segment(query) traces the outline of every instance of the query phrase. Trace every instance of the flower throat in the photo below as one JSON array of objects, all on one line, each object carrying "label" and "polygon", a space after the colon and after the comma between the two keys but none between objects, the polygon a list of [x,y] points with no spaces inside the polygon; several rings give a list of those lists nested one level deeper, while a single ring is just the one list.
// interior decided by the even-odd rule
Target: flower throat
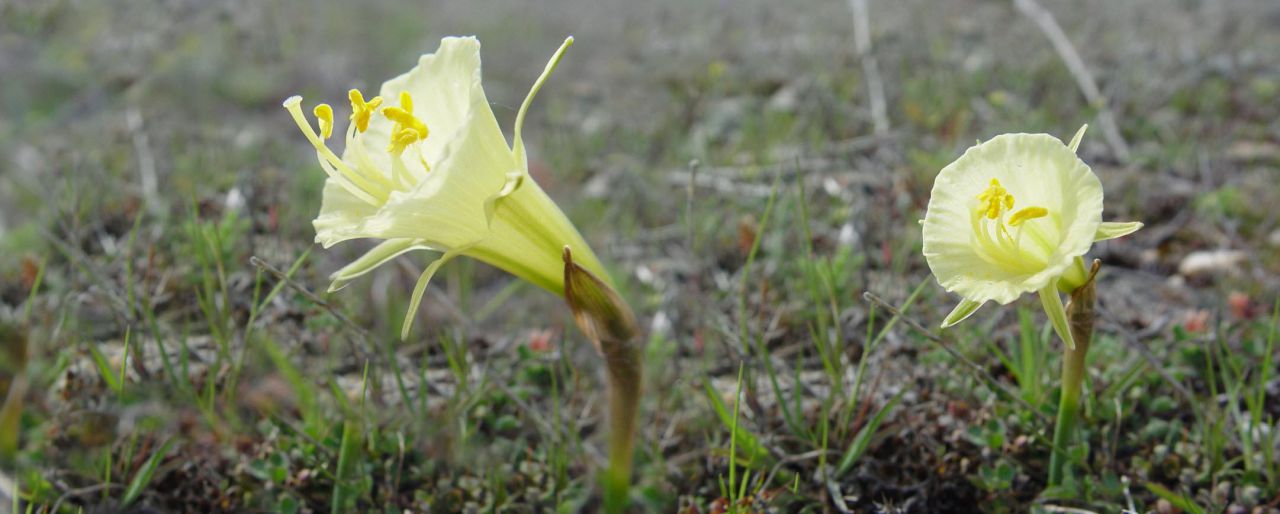
[{"label": "flower throat", "polygon": [[[975,249],[982,260],[1028,273],[1033,273],[1043,268],[1055,246],[1042,228],[1029,221],[1049,216],[1049,211],[1045,207],[1033,206],[1025,207],[1007,216],[1015,204],[1015,198],[996,178],[992,178],[987,188],[976,197],[980,205],[971,213],[972,237]],[[1027,237],[1029,244],[1024,244],[1024,232]],[[1014,229],[1011,234],[1010,227]]]}]

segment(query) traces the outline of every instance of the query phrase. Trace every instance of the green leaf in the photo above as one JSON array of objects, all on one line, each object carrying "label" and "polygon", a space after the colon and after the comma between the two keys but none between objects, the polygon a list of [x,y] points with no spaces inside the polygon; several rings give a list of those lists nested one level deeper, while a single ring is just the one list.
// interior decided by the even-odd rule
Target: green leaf
[{"label": "green leaf", "polygon": [[743,466],[760,468],[768,457],[768,452],[758,440],[755,435],[738,424],[735,427],[735,419],[733,415],[726,407],[715,390],[708,382],[705,386],[710,404],[725,428],[732,432],[737,450],[747,459]]},{"label": "green leaf", "polygon": [[155,471],[159,465],[167,455],[175,442],[172,438],[165,441],[158,450],[150,456],[128,486],[124,494],[122,501],[122,506],[127,506],[135,502],[146,488],[153,476]]},{"label": "green leaf", "polygon": [[1163,499],[1170,502],[1177,509],[1193,514],[1204,514],[1205,510],[1184,494],[1175,493],[1159,484],[1152,482],[1147,482],[1145,485],[1148,490]]},{"label": "green leaf", "polygon": [[886,416],[897,404],[906,390],[904,389],[894,396],[883,406],[879,410],[866,425],[862,427],[854,438],[852,443],[843,456],[837,469],[837,476],[842,475],[850,469],[865,452]]},{"label": "green leaf", "polygon": [[[98,349],[96,344],[89,344],[87,347],[101,377],[110,390],[118,394],[121,390],[121,383],[104,356]],[[127,362],[127,354],[125,354],[125,359]]]},{"label": "green leaf", "polygon": [[363,437],[361,428],[357,421],[348,420],[343,423],[342,436],[338,458],[335,470],[334,485],[331,504],[331,512],[336,513],[350,512],[355,506],[357,498],[360,493],[360,488],[355,481],[355,471],[360,455],[360,444]]}]

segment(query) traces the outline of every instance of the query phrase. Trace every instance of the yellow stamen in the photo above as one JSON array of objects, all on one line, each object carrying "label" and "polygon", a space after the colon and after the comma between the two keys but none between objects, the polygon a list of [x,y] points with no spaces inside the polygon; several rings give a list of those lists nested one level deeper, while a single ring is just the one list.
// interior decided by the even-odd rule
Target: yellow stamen
[{"label": "yellow stamen", "polygon": [[[971,216],[974,248],[978,255],[987,261],[1007,268],[1029,272],[1043,266],[1046,258],[1041,248],[1048,245],[1044,240],[1044,235],[1035,225],[1023,226],[1026,221],[1050,215],[1046,208],[1033,206],[1024,208],[1009,215],[1015,203],[1013,195],[1001,185],[998,179],[992,178],[987,189],[977,196],[980,203]],[[1024,245],[1022,235],[1027,228],[1033,244]],[[1008,227],[1017,227],[1016,231],[1011,234]]]},{"label": "yellow stamen", "polygon": [[413,115],[413,106],[412,99],[407,92],[402,92],[400,96],[400,107],[387,107],[382,110],[383,115],[395,123],[391,132],[390,143],[388,147],[388,152],[398,155],[409,145],[427,138],[429,132],[425,123]]},{"label": "yellow stamen", "polygon": [[1014,203],[1014,199],[1000,183],[998,179],[992,178],[988,188],[976,197],[982,203],[978,211],[989,219],[996,219],[1005,210],[1012,209]]},{"label": "yellow stamen", "polygon": [[368,102],[365,101],[361,92],[356,89],[351,89],[348,96],[351,103],[352,109],[351,120],[355,125],[358,131],[362,133],[367,130],[372,115],[379,108],[383,101],[382,97],[376,96]]},{"label": "yellow stamen", "polygon": [[1048,216],[1048,211],[1044,207],[1032,207],[1024,208],[1014,213],[1009,219],[1007,223],[1010,226],[1016,227],[1028,220]]},{"label": "yellow stamen", "polygon": [[323,139],[313,129],[305,117],[301,107],[302,98],[296,95],[287,99],[283,104],[299,128],[316,150],[322,168],[345,189],[353,195],[371,205],[379,206],[387,200],[387,191],[370,182],[367,178],[356,170],[352,168],[326,146]]},{"label": "yellow stamen", "polygon": [[313,109],[313,113],[317,118],[322,139],[327,139],[331,137],[334,125],[333,118],[333,110],[330,105],[321,103]]},{"label": "yellow stamen", "polygon": [[409,113],[413,113],[413,103],[411,95],[406,91],[402,91],[399,95],[400,106]]}]

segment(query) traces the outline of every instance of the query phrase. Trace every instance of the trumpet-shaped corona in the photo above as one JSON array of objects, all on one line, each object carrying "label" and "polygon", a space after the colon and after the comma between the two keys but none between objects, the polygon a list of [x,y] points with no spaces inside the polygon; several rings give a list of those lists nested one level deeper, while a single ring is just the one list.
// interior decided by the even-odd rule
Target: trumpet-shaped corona
[{"label": "trumpet-shaped corona", "polygon": [[[436,251],[442,255],[426,267],[415,288],[401,336],[407,336],[416,308],[432,275],[444,263],[460,254],[476,258],[559,295],[564,293],[562,252],[570,247],[576,263],[608,283],[608,275],[573,225],[530,176],[520,129],[532,99],[573,40],[567,38],[535,83],[518,111],[512,144],[507,143],[481,86],[480,44],[475,38],[445,38],[436,52],[422,56],[415,68],[383,84],[379,95],[367,101],[358,89],[347,93],[352,109],[341,156],[325,145],[333,130],[333,109],[324,103],[315,108],[319,131],[303,116],[300,97],[290,97],[283,104],[316,151],[319,164],[327,175],[320,212],[314,221],[317,242],[327,248],[350,239],[379,239],[382,243],[332,275],[331,291],[402,254],[416,250]],[[396,99],[399,105],[383,106],[384,99]]]},{"label": "trumpet-shaped corona", "polygon": [[[988,300],[1006,304],[1029,292],[1038,292],[1060,336],[1067,330],[1058,289],[1070,291],[1084,280],[1083,256],[1095,241],[1122,236],[1137,230],[1142,223],[1102,223],[1103,189],[1095,173],[1074,153],[1085,130],[1083,126],[1069,145],[1046,134],[1006,134],[977,145],[942,170],[935,180],[923,225],[923,251],[931,271],[943,287],[962,296],[962,302],[943,323],[944,327],[960,322]],[[1063,339],[1072,344],[1068,333]]]}]

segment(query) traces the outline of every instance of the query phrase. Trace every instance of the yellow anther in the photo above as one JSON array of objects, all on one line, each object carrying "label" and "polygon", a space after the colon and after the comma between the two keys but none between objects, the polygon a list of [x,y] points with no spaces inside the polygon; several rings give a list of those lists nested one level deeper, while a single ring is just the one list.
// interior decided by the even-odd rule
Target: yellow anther
[{"label": "yellow anther", "polygon": [[1048,215],[1047,209],[1033,206],[1024,208],[1014,213],[1008,220],[1008,225],[1016,227],[1028,220],[1044,217]]},{"label": "yellow anther", "polygon": [[413,113],[413,102],[410,94],[406,91],[402,91],[399,96],[400,107],[409,113]]},{"label": "yellow anther", "polygon": [[977,196],[978,200],[982,203],[978,211],[990,219],[995,219],[1005,210],[1012,209],[1014,203],[1014,199],[1000,183],[997,179],[993,178],[986,190]]},{"label": "yellow anther", "polygon": [[425,123],[413,115],[413,101],[407,92],[402,92],[400,96],[400,107],[387,107],[382,110],[383,115],[395,123],[392,129],[388,153],[400,154],[408,145],[427,138],[429,132]]},{"label": "yellow anther", "polygon": [[421,138],[425,138],[428,131],[425,124],[410,112],[398,107],[390,107],[382,109],[383,114],[397,125],[392,129],[392,133],[408,130],[418,133]]},{"label": "yellow anther", "polygon": [[318,121],[322,139],[328,139],[332,135],[334,123],[333,116],[333,110],[330,105],[321,103],[312,110]]},{"label": "yellow anther", "polygon": [[355,124],[358,131],[363,132],[367,130],[372,115],[379,108],[383,101],[382,97],[376,96],[367,102],[365,101],[361,92],[356,89],[351,89],[348,94],[352,108],[351,121]]}]

